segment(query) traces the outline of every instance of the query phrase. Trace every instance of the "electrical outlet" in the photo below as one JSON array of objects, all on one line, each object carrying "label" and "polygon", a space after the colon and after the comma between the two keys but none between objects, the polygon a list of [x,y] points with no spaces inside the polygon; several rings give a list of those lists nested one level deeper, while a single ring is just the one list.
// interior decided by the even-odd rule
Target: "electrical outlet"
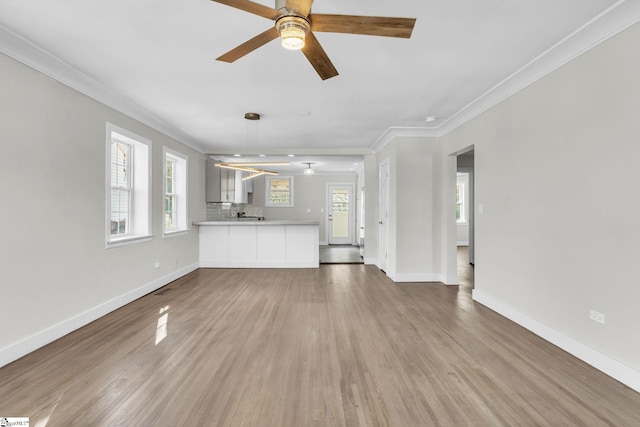
[{"label": "electrical outlet", "polygon": [[605,315],[596,311],[592,310],[590,310],[590,319],[598,323],[605,324]]},{"label": "electrical outlet", "polygon": [[160,262],[157,262],[157,260],[154,264],[154,268],[156,268],[156,269],[160,267]]}]

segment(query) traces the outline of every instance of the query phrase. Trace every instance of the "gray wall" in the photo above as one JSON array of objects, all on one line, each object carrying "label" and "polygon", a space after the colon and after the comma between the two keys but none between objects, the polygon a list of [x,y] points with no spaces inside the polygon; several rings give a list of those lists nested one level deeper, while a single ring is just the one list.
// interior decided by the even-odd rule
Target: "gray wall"
[{"label": "gray wall", "polygon": [[[443,138],[445,146],[450,153],[470,145],[475,145],[476,229],[475,298],[551,336],[559,335],[558,341],[595,360],[604,355],[614,368],[620,367],[626,383],[640,387],[640,290],[637,267],[640,227],[635,214],[639,211],[637,160],[640,152],[640,25],[635,25],[584,54]],[[591,309],[606,315],[606,325],[593,322],[589,317]]]},{"label": "gray wall", "polygon": [[[0,139],[3,153],[0,157],[0,179],[3,184],[3,202],[0,217],[4,226],[0,257],[0,290],[3,320],[0,324],[0,366],[122,304],[129,300],[197,267],[198,257],[197,227],[185,235],[163,239],[162,234],[162,165],[163,145],[188,156],[189,222],[204,218],[204,156],[180,143],[5,56],[0,53]],[[105,249],[105,167],[106,121],[152,140],[152,231],[154,237],[151,242]]]}]

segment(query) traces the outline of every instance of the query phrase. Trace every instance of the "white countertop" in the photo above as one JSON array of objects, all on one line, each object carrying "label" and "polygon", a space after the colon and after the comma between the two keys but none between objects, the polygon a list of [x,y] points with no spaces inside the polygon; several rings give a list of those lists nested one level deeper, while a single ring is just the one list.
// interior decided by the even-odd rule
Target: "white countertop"
[{"label": "white countertop", "polygon": [[235,219],[231,219],[227,220],[201,221],[192,222],[193,225],[204,226],[249,226],[247,225],[256,226],[292,225],[319,225],[319,221],[303,220],[253,220],[243,219],[239,220]]}]

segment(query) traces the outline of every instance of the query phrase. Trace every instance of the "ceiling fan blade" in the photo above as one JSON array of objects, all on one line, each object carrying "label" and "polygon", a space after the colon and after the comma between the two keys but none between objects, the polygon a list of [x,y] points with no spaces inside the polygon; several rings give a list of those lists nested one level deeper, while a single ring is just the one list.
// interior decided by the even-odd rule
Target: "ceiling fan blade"
[{"label": "ceiling fan blade", "polygon": [[264,32],[217,58],[220,61],[231,63],[237,60],[258,48],[279,37],[278,31],[274,26]]},{"label": "ceiling fan blade", "polygon": [[323,80],[329,79],[338,75],[337,71],[324,50],[315,36],[313,32],[309,32],[306,37],[305,44],[302,51],[321,78]]},{"label": "ceiling fan blade", "polygon": [[299,13],[305,17],[309,15],[313,1],[314,0],[287,0],[285,8],[290,11],[294,11]]},{"label": "ceiling fan blade", "polygon": [[244,11],[264,17],[268,19],[274,20],[280,16],[281,16],[281,13],[274,9],[257,3],[252,2],[248,0],[212,0],[212,1],[233,7]]},{"label": "ceiling fan blade", "polygon": [[312,31],[369,35],[405,38],[410,38],[416,21],[415,18],[372,17],[366,16],[342,15],[320,14],[313,14],[309,16]]}]

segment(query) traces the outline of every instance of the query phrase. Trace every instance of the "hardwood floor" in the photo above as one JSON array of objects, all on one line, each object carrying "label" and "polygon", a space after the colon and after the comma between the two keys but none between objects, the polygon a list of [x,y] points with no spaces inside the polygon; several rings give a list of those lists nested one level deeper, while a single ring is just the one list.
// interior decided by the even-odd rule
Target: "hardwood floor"
[{"label": "hardwood floor", "polygon": [[28,416],[33,426],[401,426],[640,426],[640,395],[472,300],[467,288],[433,283],[394,284],[373,265],[323,265],[319,269],[275,270],[201,269],[170,284],[17,361],[0,369],[0,416]]}]

